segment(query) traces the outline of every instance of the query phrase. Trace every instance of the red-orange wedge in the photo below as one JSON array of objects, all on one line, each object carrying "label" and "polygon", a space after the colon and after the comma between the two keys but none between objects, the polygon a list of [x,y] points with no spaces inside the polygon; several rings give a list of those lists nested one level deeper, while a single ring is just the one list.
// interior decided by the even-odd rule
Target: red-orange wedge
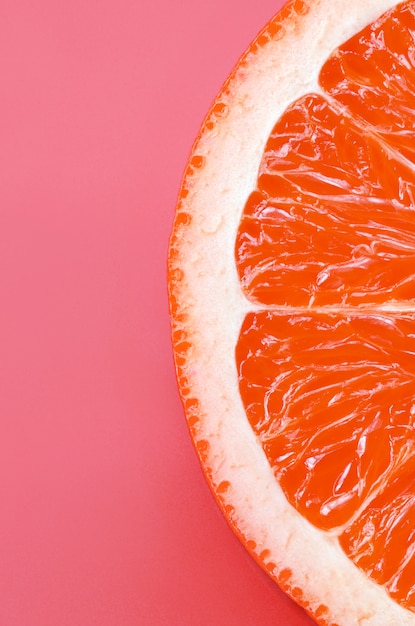
[{"label": "red-orange wedge", "polygon": [[206,477],[228,521],[248,549],[270,576],[320,624],[343,626],[415,626],[415,0],[399,3],[388,0],[292,0],[266,27],[244,55],[220,93],[201,129],[184,176],[170,247],[169,280],[174,347],[179,385],[190,429]]}]

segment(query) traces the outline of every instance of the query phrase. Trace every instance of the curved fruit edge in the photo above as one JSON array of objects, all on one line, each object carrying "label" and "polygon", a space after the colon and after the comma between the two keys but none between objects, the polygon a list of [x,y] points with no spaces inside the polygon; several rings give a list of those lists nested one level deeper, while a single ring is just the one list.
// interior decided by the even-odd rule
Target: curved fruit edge
[{"label": "curved fruit edge", "polygon": [[[244,69],[249,66],[251,59],[272,40],[277,40],[283,37],[287,29],[296,29],[298,24],[297,19],[307,14],[310,9],[310,1],[298,0],[290,0],[260,33],[237,64],[217,97],[204,121],[194,144],[182,182],[170,243],[168,263],[168,277],[170,310],[172,322],[172,339],[177,377],[188,426],[205,477],[215,500],[222,511],[230,527],[257,563],[292,599],[303,607],[313,619],[322,626],[339,626],[324,603],[314,602],[304,595],[290,569],[277,567],[267,551],[259,549],[256,543],[242,530],[233,506],[229,500],[228,493],[231,486],[227,481],[216,481],[209,458],[209,443],[204,433],[200,431],[200,424],[204,417],[197,395],[193,393],[193,387],[188,377],[188,372],[193,366],[192,354],[193,344],[191,334],[186,332],[187,316],[191,303],[181,297],[185,281],[182,266],[181,252],[186,231],[191,224],[192,218],[187,200],[205,165],[205,145],[215,134],[215,128],[226,119],[230,107],[235,104],[235,85],[243,79]],[[360,615],[361,624],[411,624],[415,623],[415,619],[397,606],[398,612],[392,621],[381,621],[373,614]],[[241,301],[241,310],[245,313],[249,308],[248,304]],[[354,618],[349,622],[347,616],[341,624],[357,624]],[[377,4],[372,1],[374,15],[380,11]],[[346,10],[350,11],[350,2],[341,1]],[[322,11],[327,0],[319,1],[313,4],[321,5]],[[392,603],[385,593],[385,605]],[[384,0],[385,7],[396,3]]]},{"label": "curved fruit edge", "polygon": [[[200,418],[198,401],[191,393],[191,388],[184,372],[183,361],[186,361],[186,354],[192,345],[187,343],[189,338],[183,335],[181,317],[186,313],[176,300],[176,290],[182,278],[175,251],[180,228],[188,224],[189,217],[183,209],[183,200],[187,197],[189,183],[197,170],[203,166],[198,149],[206,130],[211,131],[219,119],[226,114],[227,107],[226,100],[237,73],[248,61],[249,57],[255,53],[256,49],[265,45],[269,39],[276,36],[292,13],[300,15],[307,10],[307,3],[302,0],[291,0],[282,7],[256,36],[246,51],[240,58],[226,80],[204,119],[191,151],[181,184],[173,227],[169,245],[168,268],[168,289],[172,336],[173,353],[176,373],[180,394],[191,439],[207,484],[214,499],[231,529],[260,568],[273,578],[280,588],[296,602],[301,605],[300,590],[295,590],[283,576],[276,578],[272,571],[274,564],[267,565],[262,554],[256,551],[256,545],[245,536],[233,518],[233,510],[223,496],[228,488],[227,484],[215,484],[209,464],[205,446],[198,441],[196,425]],[[320,621],[321,626],[337,626]],[[318,618],[315,611],[308,613],[314,618]]]}]

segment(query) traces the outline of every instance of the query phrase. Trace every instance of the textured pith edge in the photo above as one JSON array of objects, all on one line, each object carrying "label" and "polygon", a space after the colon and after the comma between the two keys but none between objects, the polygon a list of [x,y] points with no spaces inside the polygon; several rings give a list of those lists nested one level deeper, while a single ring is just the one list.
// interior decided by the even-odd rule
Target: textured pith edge
[{"label": "textured pith edge", "polygon": [[272,20],[248,50],[223,88],[205,121],[192,153],[184,178],[171,239],[169,262],[169,283],[173,341],[179,385],[190,430],[204,471],[215,497],[232,527],[258,562],[291,597],[298,602],[321,624],[376,626],[415,625],[415,615],[394,603],[382,588],[370,582],[343,554],[335,537],[316,530],[288,504],[248,423],[239,395],[234,351],[243,317],[252,307],[241,293],[234,261],[234,239],[245,200],[254,187],[263,147],[272,128],[289,103],[308,92],[318,91],[317,80],[318,70],[335,47],[397,3],[389,0],[293,0]]}]

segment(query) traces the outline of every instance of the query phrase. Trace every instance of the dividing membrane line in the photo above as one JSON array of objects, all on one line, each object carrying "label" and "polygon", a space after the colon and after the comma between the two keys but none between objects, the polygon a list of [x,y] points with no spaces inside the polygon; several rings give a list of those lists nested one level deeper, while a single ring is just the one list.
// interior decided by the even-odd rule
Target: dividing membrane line
[{"label": "dividing membrane line", "polygon": [[398,316],[411,314],[415,316],[415,302],[402,302],[390,304],[377,305],[343,306],[332,305],[320,306],[280,306],[261,304],[247,299],[249,303],[246,313],[257,313],[267,311],[280,315],[295,315],[320,314],[358,317],[356,316],[379,315]]}]

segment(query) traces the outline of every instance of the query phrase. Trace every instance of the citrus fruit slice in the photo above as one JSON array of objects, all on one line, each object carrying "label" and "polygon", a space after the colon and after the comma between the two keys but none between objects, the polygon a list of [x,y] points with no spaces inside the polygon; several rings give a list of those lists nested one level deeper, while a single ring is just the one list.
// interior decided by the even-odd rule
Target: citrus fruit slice
[{"label": "citrus fruit slice", "polygon": [[180,195],[170,247],[169,280],[174,349],[180,390],[192,436],[209,484],[228,521],[247,548],[269,575],[320,624],[374,626],[415,625],[415,40],[415,1],[363,0],[292,0],[266,27],[239,62],[208,114],[189,160]]}]

